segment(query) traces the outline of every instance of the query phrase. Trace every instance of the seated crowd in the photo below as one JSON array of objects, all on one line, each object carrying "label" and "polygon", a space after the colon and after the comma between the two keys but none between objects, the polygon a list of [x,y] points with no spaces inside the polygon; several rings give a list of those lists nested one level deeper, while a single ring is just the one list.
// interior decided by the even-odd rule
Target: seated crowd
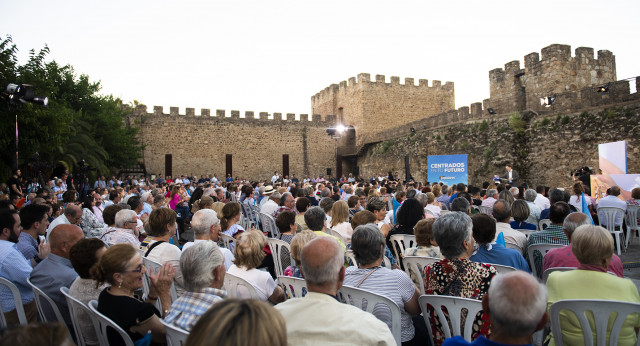
[{"label": "seated crowd", "polygon": [[[534,333],[548,326],[550,305],[568,299],[599,299],[640,304],[638,289],[624,275],[622,262],[613,250],[635,236],[622,217],[610,219],[623,236],[617,241],[604,226],[598,207],[620,207],[624,212],[640,204],[640,188],[635,188],[626,202],[619,198],[621,189],[615,185],[598,202],[587,196],[588,186],[577,180],[569,189],[486,183],[481,187],[461,184],[402,182],[380,174],[366,182],[351,176],[340,179],[281,177],[276,173],[269,181],[257,182],[213,176],[164,178],[153,181],[144,177],[98,178],[93,189],[79,193],[65,175],[23,194],[12,185],[9,200],[0,201],[0,277],[17,286],[21,301],[16,301],[8,286],[0,283],[1,311],[8,327],[0,331],[5,341],[37,340],[40,334],[49,332],[51,345],[65,343],[64,327],[77,344],[100,345],[91,317],[81,310],[74,321],[62,288],[68,288],[68,295],[88,306],[90,301],[97,301],[97,311],[122,328],[135,345],[165,344],[168,326],[187,332],[186,344],[265,345],[371,344],[382,345],[471,345],[461,336],[446,338],[444,325],[433,306],[421,306],[421,295],[452,296],[480,301],[483,309],[472,318],[472,345],[531,344]],[[377,305],[366,312],[341,298],[341,287],[358,288],[389,299],[400,311],[400,332],[395,334],[391,308]],[[560,313],[564,344],[577,345],[584,343],[578,321],[570,314]],[[619,333],[619,345],[636,345],[640,314],[629,314]],[[305,280],[304,297],[293,297],[277,275]],[[418,272],[402,261],[408,256],[429,260]],[[34,285],[52,300],[55,306],[35,304]],[[124,345],[123,339],[111,329],[107,334],[108,345]],[[401,246],[396,239],[413,236],[413,245]],[[42,328],[42,322],[57,320],[55,309],[63,319]],[[540,243],[553,247],[547,252],[535,250]],[[28,325],[19,327],[22,309]],[[547,341],[554,343],[552,330]]]}]

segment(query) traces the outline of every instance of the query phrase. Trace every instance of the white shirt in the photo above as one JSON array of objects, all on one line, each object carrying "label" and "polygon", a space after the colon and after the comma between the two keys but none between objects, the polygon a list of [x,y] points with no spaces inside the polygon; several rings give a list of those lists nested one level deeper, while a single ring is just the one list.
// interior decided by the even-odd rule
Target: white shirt
[{"label": "white shirt", "polygon": [[[176,271],[174,278],[176,291],[179,297],[185,292],[183,284],[183,278],[180,267],[180,257],[182,253],[180,249],[176,246],[167,242],[165,242],[154,247],[147,257],[149,259],[160,264],[169,263],[173,266]],[[149,242],[149,246],[157,241],[153,240]],[[142,248],[146,252],[149,248]]]},{"label": "white shirt", "polygon": [[[225,248],[223,248],[219,247],[220,250],[223,256],[224,261],[225,271],[228,271],[231,266],[233,265],[233,261],[235,258],[231,252],[231,251]],[[182,250],[183,252],[190,247],[200,242],[207,241],[209,240],[206,240],[196,239],[192,242],[188,242],[183,245]]]},{"label": "white shirt", "polygon": [[275,306],[284,318],[286,325],[288,345],[345,345],[349,344],[356,345],[397,345],[390,330],[385,323],[375,317],[372,313],[366,312],[352,305],[340,303],[333,297],[322,293],[308,292],[305,297],[290,299]]},{"label": "white shirt", "polygon": [[520,249],[520,253],[523,254],[527,244],[527,238],[525,234],[519,231],[515,230],[511,228],[510,224],[501,222],[496,222],[496,235],[493,241],[495,243],[500,232],[504,234],[505,243],[509,243],[517,245]]},{"label": "white shirt", "polygon": [[274,175],[273,177],[272,175],[271,182],[274,183],[279,179],[279,176],[278,175]]},{"label": "white shirt", "polygon": [[352,235],[353,234],[353,230],[350,223],[348,222],[343,222],[331,228],[331,229],[335,231],[341,235],[344,239],[346,243],[345,245],[350,244]]},{"label": "white shirt", "polygon": [[536,198],[533,203],[541,210],[549,209],[550,207],[550,202],[548,198],[543,196],[542,194],[537,194]]},{"label": "white shirt", "polygon": [[527,201],[530,210],[530,214],[526,221],[527,222],[532,224],[537,225],[540,218],[541,213],[541,209],[535,205],[535,202],[531,202]]},{"label": "white shirt", "polygon": [[70,223],[64,214],[62,214],[52,221],[48,227],[46,231],[47,239],[47,243],[51,232],[56,226],[64,224],[70,224]]},{"label": "white shirt", "polygon": [[[603,207],[617,207],[623,209],[626,213],[627,205],[626,203],[615,196],[609,195],[599,200],[598,204],[598,208]],[[615,222],[616,226],[620,226],[622,223],[622,215],[617,213]],[[606,220],[603,214],[601,217],[599,212],[599,217],[600,223],[604,225],[606,224]]]},{"label": "white shirt", "polygon": [[440,217],[441,209],[441,208],[435,205],[431,204],[427,204],[424,209],[426,211],[428,211],[432,213],[436,218]]},{"label": "white shirt", "polygon": [[279,207],[279,205],[272,200],[271,199],[267,199],[269,200],[263,204],[259,212],[267,214],[269,215],[273,215],[273,214]]}]

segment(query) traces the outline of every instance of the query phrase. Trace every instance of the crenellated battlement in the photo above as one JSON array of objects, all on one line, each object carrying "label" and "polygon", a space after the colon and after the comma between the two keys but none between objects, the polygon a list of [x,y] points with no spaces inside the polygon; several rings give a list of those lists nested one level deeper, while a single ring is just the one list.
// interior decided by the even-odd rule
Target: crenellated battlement
[{"label": "crenellated battlement", "polygon": [[180,113],[179,107],[169,107],[169,112],[165,113],[163,106],[153,106],[153,112],[148,112],[148,107],[145,105],[138,105],[134,110],[128,105],[122,105],[123,109],[131,112],[131,115],[151,117],[192,117],[198,119],[253,122],[278,123],[283,122],[313,126],[329,127],[335,124],[335,114],[332,118],[328,115],[324,121],[319,114],[312,115],[306,114],[285,113],[273,112],[275,113],[264,112],[245,111],[241,117],[241,111],[235,110],[228,111],[220,109],[216,109],[212,114],[211,109],[205,108],[200,108],[200,114],[196,115],[195,108],[188,107],[184,109],[184,113]]},{"label": "crenellated battlement", "polygon": [[355,77],[351,77],[346,81],[342,81],[337,84],[331,84],[311,97],[312,103],[317,102],[330,97],[342,91],[345,91],[350,88],[382,87],[395,86],[413,87],[421,90],[428,89],[454,90],[454,83],[447,81],[443,86],[441,81],[437,80],[433,80],[430,87],[427,79],[418,79],[418,84],[416,84],[414,78],[404,78],[404,83],[400,83],[400,77],[396,76],[391,76],[388,83],[385,75],[375,75],[375,81],[372,80],[370,73],[360,73]]}]

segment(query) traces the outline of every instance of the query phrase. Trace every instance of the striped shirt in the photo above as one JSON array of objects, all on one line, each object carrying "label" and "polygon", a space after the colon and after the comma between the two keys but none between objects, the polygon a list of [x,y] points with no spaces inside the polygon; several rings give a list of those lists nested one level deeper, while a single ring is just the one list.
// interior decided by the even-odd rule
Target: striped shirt
[{"label": "striped shirt", "polygon": [[[384,267],[361,269],[355,266],[351,266],[346,269],[345,276],[344,285],[354,287],[366,276],[373,270],[376,270],[371,274],[362,282],[358,288],[389,298],[397,304],[401,312],[401,327],[402,325],[401,339],[403,342],[413,340],[415,332],[411,317],[404,308],[404,305],[412,299],[415,291],[415,287],[412,281],[405,272],[398,270],[391,270]],[[391,314],[389,309],[380,305],[374,308],[373,313],[376,317],[386,323],[391,330]]]},{"label": "striped shirt", "polygon": [[187,331],[190,331],[202,314],[204,314],[214,303],[222,301],[227,296],[226,291],[209,287],[207,287],[199,292],[186,292],[175,301],[173,302],[169,311],[164,321]]}]

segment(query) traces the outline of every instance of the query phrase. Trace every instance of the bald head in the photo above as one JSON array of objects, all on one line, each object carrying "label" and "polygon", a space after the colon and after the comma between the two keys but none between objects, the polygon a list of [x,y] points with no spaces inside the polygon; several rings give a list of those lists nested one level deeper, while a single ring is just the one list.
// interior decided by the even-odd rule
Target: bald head
[{"label": "bald head", "polygon": [[74,244],[85,237],[81,228],[75,225],[66,224],[62,224],[55,227],[51,232],[49,236],[49,242],[51,249],[51,253],[52,253],[65,258],[69,258],[69,251]]},{"label": "bald head", "polygon": [[547,302],[547,291],[545,286],[537,281],[532,275],[522,271],[515,271],[504,274],[500,274],[494,277],[488,292],[483,298],[483,311],[488,311],[492,324],[505,336],[513,338],[529,337],[536,331],[543,327],[548,319],[546,312]]},{"label": "bald head", "polygon": [[72,225],[76,225],[80,223],[82,215],[82,209],[78,206],[74,204],[70,203],[65,207],[64,214],[67,219]]},{"label": "bald head", "polygon": [[344,254],[340,246],[337,241],[330,237],[319,237],[312,240],[305,245],[301,252],[302,271],[310,291],[324,291],[328,290],[335,294],[341,285],[344,278]]}]

